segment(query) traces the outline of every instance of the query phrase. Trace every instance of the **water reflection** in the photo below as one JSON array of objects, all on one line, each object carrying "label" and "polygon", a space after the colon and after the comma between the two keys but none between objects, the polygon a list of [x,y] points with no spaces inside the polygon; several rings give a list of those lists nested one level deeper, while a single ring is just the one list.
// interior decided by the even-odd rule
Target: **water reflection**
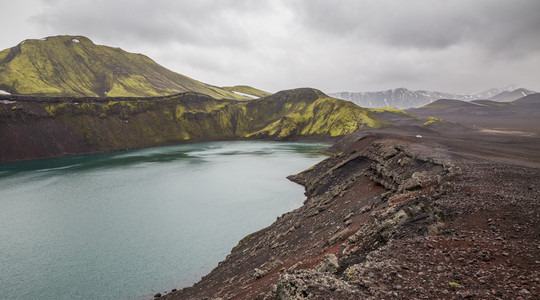
[{"label": "water reflection", "polygon": [[219,156],[253,155],[260,156],[273,154],[277,152],[286,153],[304,154],[308,157],[315,157],[320,156],[320,151],[329,145],[322,143],[289,143],[255,142],[249,142],[215,142],[196,144],[181,145],[125,151],[59,158],[54,158],[20,162],[0,164],[0,177],[8,176],[23,172],[37,171],[41,172],[62,171],[83,171],[104,168],[114,168],[120,166],[132,166],[147,163],[165,163],[189,158],[189,164],[197,164],[204,163],[208,157]]}]

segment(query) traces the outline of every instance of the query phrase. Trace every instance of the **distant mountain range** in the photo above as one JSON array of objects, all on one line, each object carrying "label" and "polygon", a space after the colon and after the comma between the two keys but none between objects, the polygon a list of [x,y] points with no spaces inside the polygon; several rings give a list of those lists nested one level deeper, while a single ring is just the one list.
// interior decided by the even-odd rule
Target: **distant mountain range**
[{"label": "distant mountain range", "polygon": [[469,95],[463,94],[456,94],[433,91],[428,91],[422,90],[412,91],[405,88],[400,88],[383,91],[371,92],[350,92],[330,93],[329,96],[353,102],[359,106],[371,108],[384,107],[390,106],[402,109],[420,107],[440,99],[453,99],[466,101],[481,100],[491,100],[503,102],[508,102],[537,92],[521,88],[511,87],[505,89],[495,88],[489,90],[481,93]]},{"label": "distant mountain range", "polygon": [[229,90],[203,83],[165,68],[144,55],[127,52],[121,49],[94,44],[91,40],[83,36],[55,36],[42,39],[30,39],[22,42],[14,47],[0,51],[0,94],[37,95],[43,96],[134,97],[162,96],[186,92],[197,92],[208,95],[217,99],[225,99],[248,100],[253,98],[243,93],[234,91],[234,87]]}]

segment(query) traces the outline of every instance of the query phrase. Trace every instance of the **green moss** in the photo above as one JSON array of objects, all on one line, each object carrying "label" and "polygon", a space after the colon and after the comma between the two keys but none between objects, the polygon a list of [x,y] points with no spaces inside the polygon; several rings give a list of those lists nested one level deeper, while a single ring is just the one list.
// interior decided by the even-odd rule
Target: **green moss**
[{"label": "green moss", "polygon": [[49,104],[45,106],[45,110],[49,116],[53,117],[57,115],[59,112],[63,112],[66,108],[71,107],[74,105],[70,103],[55,103],[53,104]]},{"label": "green moss", "polygon": [[3,63],[4,59],[7,57],[11,50],[12,49],[6,49],[2,51],[0,51],[0,64]]},{"label": "green moss", "polygon": [[[134,94],[138,95],[153,96],[158,96],[163,95],[157,91],[149,86],[149,83],[144,76],[138,75],[129,75],[131,76],[117,78],[113,84],[111,89],[107,92],[107,96],[114,97],[126,97],[133,96]],[[171,91],[172,94],[174,91]]]},{"label": "green moss", "polygon": [[56,111],[56,107],[52,105],[48,105],[50,106],[46,106],[45,109],[49,116],[54,116]]},{"label": "green moss", "polygon": [[[274,137],[278,139],[283,139],[294,135],[313,136],[324,136],[333,137],[345,135],[363,128],[378,128],[390,125],[367,110],[347,101],[331,98],[319,92],[311,95],[304,95],[305,99],[294,99],[301,95],[296,95],[297,91],[293,91],[290,96],[290,100],[281,106],[287,110],[281,113],[285,115],[265,127],[251,134],[250,136],[263,136]],[[276,98],[280,96],[275,94]]]},{"label": "green moss", "polygon": [[165,116],[167,120],[172,121],[174,120],[174,117],[172,112],[168,110],[164,110],[163,113]]},{"label": "green moss", "polygon": [[[309,89],[301,89],[282,92],[260,99],[244,102],[228,100],[218,100],[199,94],[182,94],[160,99],[140,99],[100,101],[62,102],[19,102],[14,108],[16,112],[6,109],[0,110],[0,117],[9,121],[23,112],[36,116],[43,116],[47,118],[47,126],[41,126],[42,119],[35,119],[35,128],[27,138],[55,141],[54,147],[59,147],[59,153],[82,151],[66,149],[75,145],[84,145],[84,151],[104,151],[152,146],[189,140],[207,140],[249,138],[262,138],[285,139],[303,136],[317,138],[326,138],[344,135],[359,129],[386,126],[387,123],[379,119],[372,113],[349,102],[328,97],[318,91]],[[15,129],[19,123],[12,121]],[[62,128],[58,132],[53,128]]]},{"label": "green moss", "polygon": [[185,111],[185,108],[181,105],[176,105],[175,110],[176,119],[177,118],[179,118],[183,116]]},{"label": "green moss", "polygon": [[423,124],[423,126],[429,126],[439,122],[441,123],[445,123],[446,121],[444,119],[435,117],[428,117],[424,120],[426,120]]},{"label": "green moss", "polygon": [[384,107],[382,108],[369,108],[368,110],[373,113],[377,114],[386,113],[390,113],[399,114],[411,117],[412,118],[417,118],[417,117],[411,114],[406,111],[392,107]]},{"label": "green moss", "polygon": [[27,40],[15,47],[0,52],[0,86],[14,94],[27,94],[57,96],[124,96],[135,97],[165,95],[191,91],[202,93],[218,99],[246,99],[229,91],[197,81],[183,75],[171,71],[159,65],[145,55],[129,53],[120,49],[97,45],[87,38],[80,36],[57,36],[47,38],[43,40]]}]

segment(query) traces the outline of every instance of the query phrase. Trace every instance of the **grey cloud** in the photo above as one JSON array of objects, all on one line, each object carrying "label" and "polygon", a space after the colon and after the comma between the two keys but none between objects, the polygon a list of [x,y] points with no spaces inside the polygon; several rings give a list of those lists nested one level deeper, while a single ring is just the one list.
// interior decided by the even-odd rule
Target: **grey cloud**
[{"label": "grey cloud", "polygon": [[166,1],[162,0],[146,1],[142,0],[120,1],[101,0],[65,1],[49,0],[41,13],[32,19],[36,22],[57,31],[68,29],[73,32],[87,33],[111,40],[151,41],[162,44],[173,41],[188,44],[239,47],[249,47],[249,40],[244,38],[245,29],[237,26],[236,18],[240,18],[242,14],[256,13],[265,7],[253,5],[252,1],[237,1],[229,2],[214,0],[182,1]]},{"label": "grey cloud", "polygon": [[[10,10],[29,14],[15,19],[27,21],[31,14],[33,23],[21,23],[18,41],[15,33],[9,32],[9,39],[19,42],[29,37],[28,32],[34,35],[80,34],[88,36],[98,43],[121,47],[127,51],[143,53],[172,70],[205,82],[218,85],[249,84],[272,91],[303,86],[316,87],[328,92],[349,91],[361,91],[402,87],[459,92],[473,92],[511,83],[523,84],[528,88],[540,90],[536,79],[540,63],[540,19],[536,15],[540,8],[540,0],[454,0],[450,1],[412,0],[405,1],[377,0],[201,0],[194,1],[145,0],[29,0],[36,4],[31,8]],[[7,6],[20,6],[21,1],[14,1]],[[5,48],[15,45],[4,40]]]},{"label": "grey cloud", "polygon": [[330,35],[343,35],[366,42],[378,42],[394,47],[431,48],[444,48],[468,42],[489,48],[494,47],[498,49],[512,49],[514,42],[533,41],[537,48],[539,39],[540,18],[536,15],[540,8],[540,1],[534,0],[501,1],[481,0],[471,1],[465,0],[443,1],[421,0],[397,1],[361,1],[347,0],[343,1],[305,0],[297,8],[307,27],[324,32]]},{"label": "grey cloud", "polygon": [[429,8],[419,5],[418,1],[327,1],[317,0],[313,1],[305,0],[302,6],[298,6],[300,15],[307,26],[316,30],[320,30],[332,36],[337,35],[345,36],[349,38],[371,43],[377,42],[399,47],[426,47],[431,48],[446,47],[460,40],[463,32],[467,26],[461,22],[456,22],[446,14],[452,14],[454,9],[448,5],[443,6],[433,1],[428,1]]}]

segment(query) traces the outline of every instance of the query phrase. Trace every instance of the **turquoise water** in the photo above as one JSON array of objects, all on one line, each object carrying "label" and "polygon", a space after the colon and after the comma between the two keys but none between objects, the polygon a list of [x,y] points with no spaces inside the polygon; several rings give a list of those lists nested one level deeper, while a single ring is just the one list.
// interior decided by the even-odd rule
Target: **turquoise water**
[{"label": "turquoise water", "polygon": [[218,142],[153,148],[149,149],[8,164],[0,164],[0,299],[147,299],[156,293],[191,285],[217,265],[244,236],[270,224],[281,214],[299,207],[304,200],[303,187],[288,181],[285,177],[303,170],[322,160],[323,156],[316,153],[329,145],[309,143],[234,142]]}]

